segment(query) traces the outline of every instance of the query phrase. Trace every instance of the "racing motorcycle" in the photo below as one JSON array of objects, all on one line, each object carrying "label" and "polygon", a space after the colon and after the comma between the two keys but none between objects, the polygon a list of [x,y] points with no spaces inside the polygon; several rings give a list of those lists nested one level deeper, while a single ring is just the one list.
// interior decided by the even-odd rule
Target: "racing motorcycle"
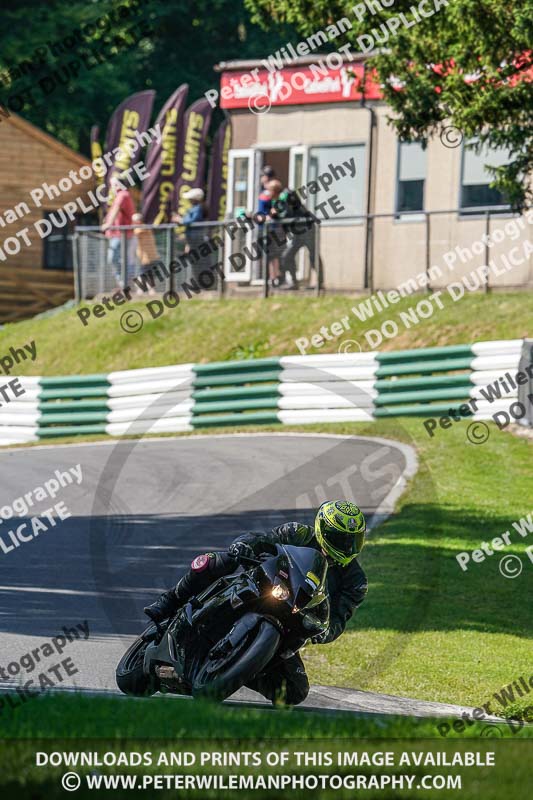
[{"label": "racing motorcycle", "polygon": [[258,558],[241,558],[241,571],[216,580],[213,584],[178,610],[175,616],[157,625],[153,622],[123,655],[116,669],[116,683],[122,692],[132,695],[151,695],[158,691],[224,700],[264,670],[275,657],[289,657],[309,639],[325,632],[330,622],[323,610],[329,608],[327,603],[318,608],[326,598],[327,561],[321,552],[311,548],[286,545],[273,545],[273,554],[265,554]]}]

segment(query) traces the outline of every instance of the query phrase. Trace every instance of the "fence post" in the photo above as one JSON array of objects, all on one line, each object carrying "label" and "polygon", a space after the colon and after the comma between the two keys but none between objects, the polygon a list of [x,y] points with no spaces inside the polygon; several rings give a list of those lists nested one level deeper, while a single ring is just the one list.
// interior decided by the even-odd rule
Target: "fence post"
[{"label": "fence post", "polygon": [[533,428],[533,379],[531,367],[533,366],[533,339],[523,339],[521,353],[518,370],[529,375],[529,382],[518,385],[518,400],[523,406],[525,410],[525,414],[521,419],[517,420],[519,424]]},{"label": "fence post", "polygon": [[75,231],[73,235],[72,243],[73,247],[73,259],[74,279],[75,301],[76,303],[80,303],[82,298],[83,292],[82,287],[80,267],[79,250],[79,234]]},{"label": "fence post", "polygon": [[264,286],[263,297],[268,299],[269,293],[269,277],[268,250],[268,220],[265,220],[265,237],[264,242],[267,244],[264,247],[262,243],[261,257],[261,261],[263,265],[264,273]]},{"label": "fence post", "polygon": [[373,246],[374,220],[372,216],[367,214],[366,219],[365,249],[364,258],[364,288],[368,288],[372,294],[374,287],[373,264]]},{"label": "fence post", "polygon": [[490,209],[487,209],[485,213],[485,250],[484,254],[486,271],[485,291],[487,294],[490,290],[489,281],[489,267],[488,263],[489,259],[489,249],[488,240],[490,229]]},{"label": "fence post", "polygon": [[319,296],[321,291],[323,278],[322,271],[322,260],[320,254],[320,247],[319,224],[314,221],[314,230],[313,234],[314,238],[314,267],[316,275],[316,291],[315,293],[317,297]]},{"label": "fence post", "polygon": [[127,259],[127,238],[126,231],[122,230],[120,234],[121,238],[121,270],[120,272],[121,276],[122,288],[124,289],[127,285],[127,270],[128,266]]},{"label": "fence post", "polygon": [[430,280],[430,241],[431,243],[430,234],[430,212],[425,212],[425,234],[426,238],[425,245],[425,268],[427,280],[426,288],[429,293],[431,291]]},{"label": "fence post", "polygon": [[169,227],[166,232],[167,240],[167,244],[166,248],[168,260],[167,268],[169,273],[168,280],[168,292],[171,293],[173,292],[173,288],[174,280],[173,281],[174,274],[172,270],[171,265],[174,260],[174,227]]},{"label": "fence post", "polygon": [[218,280],[218,295],[219,299],[224,299],[225,293],[224,267],[225,263],[225,228],[223,224],[218,229],[221,243],[223,244],[218,246],[216,255],[218,264],[220,265],[220,272],[217,272]]},{"label": "fence post", "polygon": [[[110,240],[103,234],[97,233],[98,250],[97,261],[102,265],[98,270],[95,282],[98,287],[97,293],[103,292],[109,272],[109,246]],[[87,276],[89,258],[88,249],[87,245],[83,269]],[[116,277],[114,273],[116,272],[116,265],[111,266],[112,272],[113,287],[116,283]],[[88,246],[90,241],[90,234],[85,234],[88,239]]]}]

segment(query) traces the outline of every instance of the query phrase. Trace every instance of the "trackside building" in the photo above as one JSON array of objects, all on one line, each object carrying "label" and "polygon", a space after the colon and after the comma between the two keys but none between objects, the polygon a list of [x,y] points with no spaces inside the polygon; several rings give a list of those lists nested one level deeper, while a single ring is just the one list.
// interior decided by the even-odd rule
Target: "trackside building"
[{"label": "trackside building", "polygon": [[[264,60],[220,62],[214,69],[220,73],[219,103],[232,119],[232,148],[229,154],[227,215],[256,210],[261,166],[271,165],[284,185],[304,190],[306,205],[324,220],[320,227],[320,249],[324,265],[324,288],[343,291],[394,288],[401,284],[413,290],[435,289],[464,278],[495,289],[532,286],[531,217],[512,215],[501,195],[489,186],[492,179],[485,165],[497,166],[508,161],[507,152],[468,149],[460,131],[449,127],[430,140],[425,150],[419,143],[401,143],[386,118],[393,112],[383,100],[381,90],[365,65],[365,56],[338,57],[338,68],[328,67],[322,54],[293,58],[288,66],[266,68]],[[246,285],[254,282],[253,263],[226,266],[227,280]],[[338,200],[333,205],[327,201],[335,195]],[[328,173],[334,180],[319,180]],[[302,276],[308,268],[302,259]]]}]

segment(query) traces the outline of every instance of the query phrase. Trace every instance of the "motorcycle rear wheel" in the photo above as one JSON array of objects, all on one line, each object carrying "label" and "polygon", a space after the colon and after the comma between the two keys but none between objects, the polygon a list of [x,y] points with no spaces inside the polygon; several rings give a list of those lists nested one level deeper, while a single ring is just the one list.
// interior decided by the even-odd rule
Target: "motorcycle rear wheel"
[{"label": "motorcycle rear wheel", "polygon": [[220,701],[226,699],[259,673],[267,665],[274,655],[279,644],[280,635],[277,629],[267,620],[262,620],[253,638],[244,652],[240,655],[236,661],[226,665],[222,664],[219,670],[213,670],[208,656],[197,672],[192,687],[192,694],[195,699],[204,698]]},{"label": "motorcycle rear wheel", "polygon": [[116,678],[117,686],[124,694],[138,696],[150,696],[157,692],[159,688],[159,680],[154,676],[145,675],[143,668],[144,652],[148,644],[143,638],[138,638],[134,642],[122,657],[116,669]]}]

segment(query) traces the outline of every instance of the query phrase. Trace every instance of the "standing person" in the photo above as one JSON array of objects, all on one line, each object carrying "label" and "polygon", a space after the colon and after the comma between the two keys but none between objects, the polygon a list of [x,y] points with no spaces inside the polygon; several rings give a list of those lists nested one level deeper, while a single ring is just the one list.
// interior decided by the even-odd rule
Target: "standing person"
[{"label": "standing person", "polygon": [[[269,271],[269,276],[273,287],[279,287],[282,282],[280,266],[280,256],[282,252],[284,244],[284,237],[283,226],[280,224],[271,224],[267,226],[267,260]],[[266,185],[266,189],[270,196],[270,208],[268,212],[268,218],[271,220],[277,220],[282,218],[283,214],[283,205],[281,200],[282,184],[278,179],[268,181]]]},{"label": "standing person", "polygon": [[[280,216],[294,221],[289,230],[290,235],[281,254],[282,273],[289,272],[293,283],[289,288],[295,290],[299,289],[299,283],[296,276],[296,256],[302,247],[306,247],[309,253],[311,269],[316,269],[316,249],[315,226],[319,224],[318,218],[303,205],[297,192],[287,188],[280,193],[279,204],[281,209]],[[318,252],[318,273],[316,277],[317,283],[319,282],[319,275],[323,274],[321,257]]]},{"label": "standing person", "polygon": [[260,190],[258,198],[258,205],[256,214],[262,217],[266,217],[270,211],[272,203],[272,195],[268,188],[269,182],[275,179],[275,173],[272,167],[268,166],[264,166],[261,172],[260,181]]},{"label": "standing person", "polygon": [[[151,228],[137,227],[133,231],[136,250],[137,263],[141,268],[141,274],[147,270],[152,263],[161,261],[157,248],[153,232]],[[142,214],[136,212],[132,217],[132,224],[141,225],[143,220]],[[152,286],[147,293],[151,296],[155,295],[155,291]],[[144,294],[140,287],[136,290],[138,295]]]},{"label": "standing person", "polygon": [[183,195],[184,199],[189,200],[191,205],[183,216],[174,212],[172,216],[172,222],[176,222],[185,227],[185,243],[184,256],[190,253],[194,263],[191,267],[193,275],[198,274],[204,269],[205,258],[198,253],[198,249],[206,239],[206,227],[199,224],[203,222],[206,216],[206,213],[204,201],[205,195],[203,190],[199,188],[192,188]]},{"label": "standing person", "polygon": [[260,175],[260,193],[265,190],[269,181],[276,179],[276,173],[274,169],[270,165],[265,165],[262,169]]},{"label": "standing person", "polygon": [[268,180],[267,173],[273,173],[272,167],[264,167],[262,171],[260,180],[261,184],[261,188],[258,198],[258,203],[256,212],[254,216],[255,221],[258,225],[257,238],[259,243],[263,242],[267,253],[267,267],[269,271],[269,276],[272,281],[272,276],[277,277],[279,273],[279,269],[275,272],[273,267],[270,266],[270,262],[268,254],[268,245],[264,238],[265,222],[270,213],[272,202],[272,194],[267,188]]},{"label": "standing person", "polygon": [[258,198],[258,202],[256,214],[262,217],[266,217],[269,213],[271,208],[272,200],[272,195],[265,186],[261,191]]},{"label": "standing person", "polygon": [[[122,183],[120,175],[112,175],[110,182],[110,189],[114,196],[112,203],[106,214],[102,229],[109,241],[107,257],[108,265],[114,268],[118,286],[123,289],[121,279],[120,260],[122,233],[116,226],[125,226],[132,225],[132,218],[135,211],[135,207],[129,191]],[[128,274],[133,267],[134,261],[134,251],[133,230],[126,230],[127,248],[126,258]]]},{"label": "standing person", "polygon": [[190,201],[191,205],[184,215],[172,214],[172,221],[185,226],[185,236],[187,243],[191,249],[199,245],[203,238],[202,229],[191,228],[191,224],[203,222],[205,217],[204,204],[205,195],[203,190],[199,188],[192,188],[183,195],[184,199]]}]

